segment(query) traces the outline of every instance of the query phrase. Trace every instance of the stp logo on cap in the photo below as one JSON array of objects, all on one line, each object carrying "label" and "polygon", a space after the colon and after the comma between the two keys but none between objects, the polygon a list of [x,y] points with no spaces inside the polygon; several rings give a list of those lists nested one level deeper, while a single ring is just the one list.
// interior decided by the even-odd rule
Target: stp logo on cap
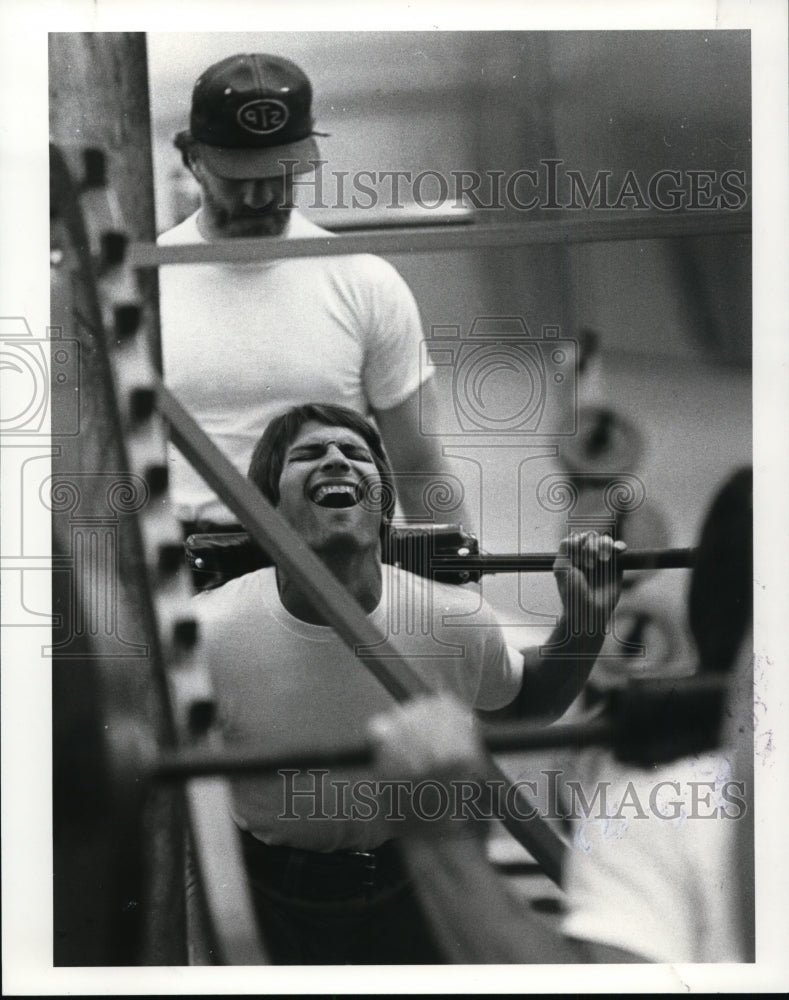
[{"label": "stp logo on cap", "polygon": [[289,117],[289,110],[283,102],[269,98],[248,102],[238,110],[237,117],[239,124],[246,130],[255,134],[267,134],[275,132],[283,128]]}]

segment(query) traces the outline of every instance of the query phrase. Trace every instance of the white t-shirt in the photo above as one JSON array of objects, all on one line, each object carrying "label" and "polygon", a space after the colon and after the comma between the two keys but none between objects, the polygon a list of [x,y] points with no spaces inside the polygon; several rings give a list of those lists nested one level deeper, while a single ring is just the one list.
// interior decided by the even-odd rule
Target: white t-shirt
[{"label": "white t-shirt", "polygon": [[[711,754],[681,760],[637,773],[608,758],[598,777],[607,783],[605,807],[598,801],[592,805],[590,818],[579,821],[565,871],[568,913],[562,928],[568,936],[620,948],[659,963],[746,962],[740,924],[741,908],[754,903],[741,898],[735,841],[738,823],[750,822],[741,783],[736,783],[727,758]],[[590,804],[599,783],[590,782],[584,794]]]},{"label": "white t-shirt", "polygon": [[[275,754],[365,741],[367,723],[375,715],[392,709],[392,697],[330,628],[308,624],[290,615],[279,600],[274,569],[265,569],[234,579],[219,589],[196,596],[194,604],[208,652],[226,740],[229,744],[252,743]],[[451,691],[469,705],[485,708],[502,707],[514,698],[521,683],[492,610],[473,592],[431,581],[384,564],[382,600],[369,617],[380,632],[388,637],[433,690]],[[320,851],[371,849],[394,835],[384,813],[373,804],[375,790],[358,782],[372,782],[373,769],[334,768],[325,779],[301,771],[296,777],[266,776],[245,777],[234,780],[235,819],[240,826],[267,842]],[[336,781],[348,781],[343,806]],[[463,617],[474,614],[474,627],[462,626]],[[311,793],[323,789],[322,802]]]},{"label": "white t-shirt", "polygon": [[[423,333],[416,303],[404,280],[388,262],[369,254],[237,264],[170,265],[161,267],[159,279],[164,378],[171,390],[242,474],[246,474],[253,448],[271,418],[290,406],[308,402],[327,402],[346,406],[364,414],[392,408],[413,394],[430,371],[421,372],[419,354]],[[171,493],[179,519],[237,520],[175,448],[169,451]],[[205,243],[197,228],[197,213],[159,238],[160,245]],[[332,236],[293,210],[285,238]]]}]

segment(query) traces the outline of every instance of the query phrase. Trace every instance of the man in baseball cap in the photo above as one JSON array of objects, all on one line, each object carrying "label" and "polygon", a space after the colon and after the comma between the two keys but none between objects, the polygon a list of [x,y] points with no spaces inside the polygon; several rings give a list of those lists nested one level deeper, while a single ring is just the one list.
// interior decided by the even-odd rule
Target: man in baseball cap
[{"label": "man in baseball cap", "polygon": [[233,55],[209,67],[196,82],[193,91],[189,130],[177,134],[175,141],[185,163],[200,184],[203,210],[198,223],[205,238],[280,235],[287,225],[292,207],[292,174],[313,171],[319,154],[313,127],[311,82],[301,69],[289,59],[274,55],[254,53]]},{"label": "man in baseball cap", "polygon": [[[270,420],[289,407],[311,401],[340,404],[376,421],[396,473],[402,512],[416,521],[432,517],[424,502],[425,477],[443,476],[447,466],[434,433],[436,400],[432,367],[419,364],[424,333],[418,307],[404,279],[390,263],[369,253],[337,256],[286,258],[232,265],[219,263],[162,267],[159,273],[163,370],[170,387],[241,473],[246,473],[256,439]],[[305,72],[290,60],[277,54],[245,53],[228,56],[202,72],[194,85],[188,129],[175,136],[175,144],[200,188],[199,209],[159,237],[160,245],[198,244],[232,238],[317,239],[323,243],[334,234],[315,224],[293,205],[297,175],[321,169],[312,112],[312,86]],[[171,494],[185,533],[238,530],[232,513],[185,459],[173,449],[170,458]]]}]

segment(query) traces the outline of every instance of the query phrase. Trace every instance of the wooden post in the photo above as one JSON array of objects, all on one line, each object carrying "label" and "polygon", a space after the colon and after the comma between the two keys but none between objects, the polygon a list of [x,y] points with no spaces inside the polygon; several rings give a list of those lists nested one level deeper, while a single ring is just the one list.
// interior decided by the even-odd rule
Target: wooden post
[{"label": "wooden post", "polygon": [[[150,601],[142,580],[133,488],[129,491],[115,400],[108,374],[106,331],[90,304],[91,294],[72,231],[56,215],[52,225],[53,247],[51,314],[53,476],[50,501],[53,511],[53,607],[62,619],[53,636],[54,838],[54,965],[144,965],[185,964],[182,795],[176,790],[149,796],[140,826],[116,822],[120,814],[108,746],[123,735],[122,719],[165,744],[171,735],[162,700],[158,694]],[[51,33],[49,54],[50,140],[62,152],[74,180],[85,178],[85,150],[96,149],[104,155],[108,187],[85,192],[80,200],[94,226],[122,231],[129,240],[154,240],[155,230],[145,35],[139,33]],[[136,296],[154,316],[153,329],[158,330],[158,284],[155,270],[142,275]],[[54,187],[51,214],[64,190]],[[149,344],[156,360],[159,344]]]}]

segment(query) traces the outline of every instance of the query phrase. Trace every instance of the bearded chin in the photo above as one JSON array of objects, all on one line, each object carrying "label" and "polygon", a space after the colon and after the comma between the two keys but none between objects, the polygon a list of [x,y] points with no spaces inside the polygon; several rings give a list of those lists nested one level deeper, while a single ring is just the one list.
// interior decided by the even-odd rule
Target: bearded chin
[{"label": "bearded chin", "polygon": [[282,208],[275,207],[266,212],[237,215],[232,215],[225,210],[221,211],[217,217],[218,228],[225,231],[234,229],[248,231],[253,235],[258,234],[270,234],[279,235],[286,227],[290,217],[291,207]]}]

